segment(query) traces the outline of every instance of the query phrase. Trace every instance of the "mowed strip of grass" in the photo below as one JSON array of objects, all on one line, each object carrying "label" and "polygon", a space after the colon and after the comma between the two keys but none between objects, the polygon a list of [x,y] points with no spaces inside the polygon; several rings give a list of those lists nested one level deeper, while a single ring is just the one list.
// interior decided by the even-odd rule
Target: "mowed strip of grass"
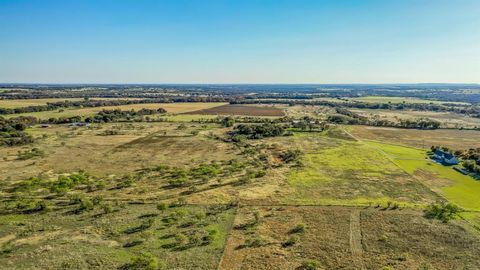
[{"label": "mowed strip of grass", "polygon": [[[366,144],[379,148],[392,158],[395,163],[410,174],[414,175],[424,183],[434,190],[440,192],[445,198],[454,203],[467,210],[471,210],[480,211],[480,181],[474,180],[472,177],[464,175],[456,171],[451,167],[441,165],[426,159],[426,151],[414,148],[397,145],[368,141]],[[422,171],[428,174],[421,174]],[[434,176],[433,180],[430,176]]]},{"label": "mowed strip of grass", "polygon": [[193,102],[189,103],[155,103],[139,104],[135,104],[116,106],[95,107],[89,108],[69,108],[52,111],[35,112],[29,113],[16,114],[4,115],[8,118],[22,116],[32,116],[43,119],[79,116],[87,116],[92,115],[100,111],[105,110],[111,110],[115,109],[126,110],[139,110],[143,108],[148,109],[153,109],[164,108],[169,113],[183,113],[209,108],[223,105],[226,103],[210,103]]},{"label": "mowed strip of grass", "polygon": [[[397,203],[403,206],[425,205],[438,199],[434,193],[416,181],[392,162],[378,150],[360,142],[337,139],[322,135],[296,135],[296,145],[304,151],[304,167],[293,170],[288,176],[288,182],[296,190],[288,200],[289,203],[308,204],[362,205]],[[312,144],[304,143],[311,140]]]}]

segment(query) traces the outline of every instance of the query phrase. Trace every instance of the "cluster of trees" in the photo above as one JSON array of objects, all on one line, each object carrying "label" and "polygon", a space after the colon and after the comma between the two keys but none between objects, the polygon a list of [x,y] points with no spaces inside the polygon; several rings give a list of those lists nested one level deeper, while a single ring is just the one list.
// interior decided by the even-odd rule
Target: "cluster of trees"
[{"label": "cluster of trees", "polygon": [[233,131],[229,132],[230,137],[234,141],[240,141],[242,136],[251,139],[260,139],[266,137],[274,137],[283,135],[285,131],[285,127],[282,125],[269,123],[262,125],[254,125],[240,124],[235,126]]},{"label": "cluster of trees", "polygon": [[166,113],[166,109],[160,108],[155,110],[153,109],[146,109],[144,108],[137,111],[133,110],[134,109],[127,111],[123,111],[119,109],[109,110],[103,110],[97,113],[94,116],[85,118],[85,122],[96,123],[104,123],[118,121],[142,120],[142,116],[149,115]]},{"label": "cluster of trees", "polygon": [[339,124],[364,125],[374,126],[389,127],[403,128],[420,129],[436,129],[440,127],[441,123],[437,121],[428,118],[406,119],[400,119],[396,122],[385,119],[375,118],[371,119],[352,112],[346,109],[342,108],[336,108],[336,111],[338,114],[329,115],[327,118],[327,122]]},{"label": "cluster of trees", "polygon": [[[452,112],[467,115],[474,117],[480,117],[480,106],[476,105],[463,105],[451,104],[451,105],[428,103],[378,103],[354,101],[348,101],[340,103],[335,101],[314,100],[297,99],[299,100],[290,100],[286,102],[291,106],[298,105],[310,105],[323,106],[335,108],[340,108],[344,107],[349,108],[367,109],[380,110],[410,110],[423,111],[446,112]],[[237,99],[230,102],[232,104],[285,104],[286,100],[273,100]]]},{"label": "cluster of trees", "polygon": [[223,102],[230,101],[223,97],[185,97],[182,96],[178,97],[153,98],[145,99],[134,99],[124,100],[126,99],[93,100],[87,99],[79,101],[64,101],[48,103],[45,105],[38,105],[14,108],[0,108],[0,115],[26,113],[46,111],[50,111],[60,109],[76,107],[78,108],[87,107],[94,107],[117,106],[135,104],[169,103],[182,102]]},{"label": "cluster of trees", "polygon": [[478,175],[480,175],[480,148],[473,148],[463,151],[455,151],[455,155],[461,158],[462,158],[464,168],[469,171]]},{"label": "cluster of trees", "polygon": [[24,131],[31,124],[36,122],[36,118],[26,117],[22,117],[7,119],[0,116],[0,146],[3,145],[11,146],[16,145],[21,145],[31,143],[33,142],[33,138]]},{"label": "cluster of trees", "polygon": [[432,204],[428,206],[425,210],[425,217],[431,219],[437,219],[445,223],[455,218],[461,210],[459,207],[450,203],[442,203],[438,204]]},{"label": "cluster of trees", "polygon": [[92,100],[86,99],[82,101],[67,101],[69,100],[58,102],[48,103],[45,105],[39,105],[22,107],[14,108],[0,108],[0,114],[12,114],[25,113],[46,111],[50,111],[64,108],[77,107],[95,107],[116,106],[134,104],[142,104],[172,102],[170,99],[149,99],[127,100]]}]

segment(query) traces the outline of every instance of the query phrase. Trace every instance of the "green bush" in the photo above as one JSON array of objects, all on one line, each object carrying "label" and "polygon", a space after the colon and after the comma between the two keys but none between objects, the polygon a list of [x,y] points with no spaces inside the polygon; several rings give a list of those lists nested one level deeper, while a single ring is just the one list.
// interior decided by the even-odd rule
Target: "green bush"
[{"label": "green bush", "polygon": [[320,263],[318,261],[314,260],[309,260],[302,262],[301,266],[297,269],[304,270],[315,270],[320,268]]},{"label": "green bush", "polygon": [[151,254],[149,253],[143,253],[140,255],[132,258],[130,263],[127,264],[121,267],[121,269],[142,270],[155,270],[159,269],[159,263],[158,259]]},{"label": "green bush", "polygon": [[37,157],[43,157],[45,152],[37,148],[32,148],[31,150],[23,151],[18,151],[17,155],[17,159],[20,160],[26,160],[31,159]]},{"label": "green bush", "polygon": [[440,220],[445,223],[446,223],[450,220],[454,219],[461,209],[457,206],[450,203],[443,203],[441,204],[432,204],[427,207],[425,211],[425,217],[431,219],[436,219]]},{"label": "green bush", "polygon": [[157,207],[158,210],[163,211],[169,208],[169,207],[168,203],[164,202],[160,202],[162,203],[158,203],[156,207]]},{"label": "green bush", "polygon": [[286,241],[282,243],[282,247],[284,247],[284,248],[292,246],[297,243],[298,239],[298,237],[294,236],[290,236],[292,237],[289,237]]},{"label": "green bush", "polygon": [[304,232],[306,227],[305,224],[301,223],[302,224],[298,224],[288,232],[292,234],[298,233],[302,233]]}]

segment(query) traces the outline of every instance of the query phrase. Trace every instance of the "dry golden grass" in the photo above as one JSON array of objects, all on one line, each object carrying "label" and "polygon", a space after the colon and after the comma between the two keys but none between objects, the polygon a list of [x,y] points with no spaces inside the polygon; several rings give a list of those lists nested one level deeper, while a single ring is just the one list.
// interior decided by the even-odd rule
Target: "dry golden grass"
[{"label": "dry golden grass", "polygon": [[[476,258],[480,253],[480,243],[477,237],[466,231],[455,222],[446,224],[424,218],[421,211],[404,210],[390,210],[337,207],[244,207],[238,211],[220,269],[295,269],[307,260],[317,260],[321,269],[383,269],[387,267],[394,269],[420,269],[425,266],[429,269],[451,269],[456,268],[477,269],[480,265]],[[251,238],[260,240],[260,246],[245,246],[246,240]],[[305,224],[304,233],[292,233],[291,229],[299,224]],[[281,246],[291,237],[296,238],[296,243],[288,247]],[[257,224],[253,225],[254,213],[258,213],[260,218]],[[355,213],[360,217],[354,218]]]},{"label": "dry golden grass", "polygon": [[450,112],[443,112],[421,111],[403,110],[399,111],[389,110],[360,109],[359,109],[349,109],[352,111],[359,114],[370,118],[375,117],[382,119],[394,121],[401,119],[409,119],[428,118],[441,122],[441,127],[448,128],[471,128],[480,127],[480,118],[469,117],[464,115]]},{"label": "dry golden grass", "polygon": [[183,113],[219,106],[226,104],[224,103],[195,103],[157,103],[139,104],[135,104],[115,106],[96,107],[88,108],[70,108],[62,110],[50,111],[38,112],[15,114],[6,115],[6,117],[29,116],[33,116],[42,119],[65,117],[80,116],[85,116],[92,115],[97,112],[104,110],[120,109],[121,110],[139,110],[143,108],[150,109],[155,109],[162,108],[166,109],[168,113]]},{"label": "dry golden grass", "polygon": [[68,101],[79,101],[83,99],[81,98],[49,98],[47,99],[26,99],[10,100],[6,100],[0,99],[0,108],[12,108],[25,107],[30,106],[45,105],[48,103]]},{"label": "dry golden grass", "polygon": [[437,145],[449,147],[455,149],[461,149],[476,148],[480,147],[480,131],[470,130],[441,129],[435,130],[400,129],[394,128],[370,127],[368,126],[349,126],[348,128],[351,133],[357,137],[364,139],[382,141],[397,144],[402,144],[407,146],[411,146],[419,148],[428,148],[433,145]]}]

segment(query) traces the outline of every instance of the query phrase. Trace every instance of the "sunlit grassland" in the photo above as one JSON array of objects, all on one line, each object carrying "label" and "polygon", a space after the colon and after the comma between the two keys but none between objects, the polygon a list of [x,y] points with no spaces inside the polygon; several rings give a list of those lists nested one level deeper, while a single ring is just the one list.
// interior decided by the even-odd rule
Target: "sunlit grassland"
[{"label": "sunlit grassland", "polygon": [[[100,208],[78,214],[69,213],[75,206],[40,214],[20,215],[16,214],[0,215],[0,245],[9,247],[9,256],[0,256],[0,263],[4,268],[27,269],[93,269],[116,269],[142,253],[148,252],[159,258],[159,262],[163,269],[215,269],[219,262],[229,230],[233,221],[234,209],[197,206],[182,206],[159,211],[154,204],[144,205],[113,204],[114,211],[105,215]],[[193,232],[202,235],[212,231],[216,232],[209,244],[188,245],[184,243],[178,243],[176,235],[181,234],[188,238]],[[200,215],[202,220],[195,218]]]},{"label": "sunlit grassland", "polygon": [[6,99],[0,99],[0,108],[14,108],[32,106],[45,105],[48,103],[58,102],[69,101],[77,101],[84,100],[81,98],[47,98],[45,99],[18,99],[14,100]]},{"label": "sunlit grassland", "polygon": [[115,106],[96,107],[88,108],[68,108],[52,111],[34,112],[30,113],[14,114],[6,115],[6,117],[31,116],[36,117],[40,119],[57,118],[63,117],[84,116],[89,116],[103,110],[111,110],[115,109],[126,110],[139,110],[143,108],[148,109],[153,109],[164,108],[169,113],[182,113],[214,107],[224,105],[227,103],[218,103],[214,102],[210,103],[200,103],[192,102],[190,103],[157,103],[135,104]]},{"label": "sunlit grassland", "polygon": [[376,96],[364,96],[366,97],[351,98],[351,100],[374,103],[403,103],[428,104],[432,103],[433,104],[467,104],[469,103],[461,102],[452,102],[436,100],[423,99],[419,98],[409,97],[396,97]]},{"label": "sunlit grassland", "polygon": [[[337,139],[323,135],[304,135],[295,137],[296,145],[304,151],[304,167],[292,170],[288,176],[288,182],[295,189],[295,193],[288,200],[301,204],[316,204],[361,205],[395,203],[411,206],[418,204],[423,205],[435,200],[436,196],[424,186],[419,183],[397,166],[381,152],[374,148],[361,142]],[[310,140],[311,144],[305,143]]]},{"label": "sunlit grassland", "polygon": [[[447,199],[465,209],[470,210],[480,210],[480,181],[474,180],[472,177],[464,175],[456,171],[450,166],[444,166],[426,159],[426,152],[423,150],[402,146],[375,142],[364,142],[370,145],[377,147],[383,151],[392,158],[395,163],[407,172],[414,175],[424,183],[434,190],[438,191]],[[429,174],[419,174],[423,171]],[[435,177],[432,180],[431,176]],[[448,182],[445,184],[445,179]]]}]

